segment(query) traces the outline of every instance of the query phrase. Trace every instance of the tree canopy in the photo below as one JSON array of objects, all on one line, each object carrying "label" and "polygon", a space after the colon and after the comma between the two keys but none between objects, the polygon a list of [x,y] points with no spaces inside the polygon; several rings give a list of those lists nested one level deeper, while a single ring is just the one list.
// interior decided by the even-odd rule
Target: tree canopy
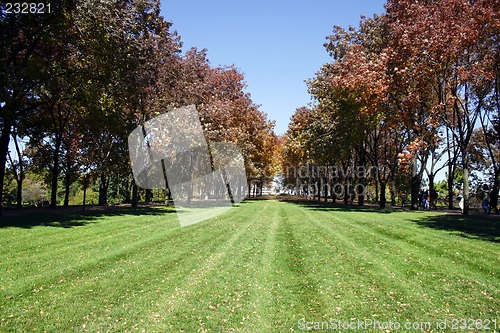
[{"label": "tree canopy", "polygon": [[[29,170],[42,175],[50,188],[50,204],[53,208],[60,203],[60,182],[64,182],[64,205],[68,204],[72,184],[84,177],[96,180],[99,185],[99,204],[108,204],[109,187],[114,186],[126,194],[122,199],[128,202],[133,185],[127,144],[128,133],[143,122],[179,106],[194,105],[199,109],[208,140],[237,143],[243,152],[249,178],[257,176],[253,162],[272,164],[273,147],[276,138],[273,132],[274,125],[252,100],[246,89],[244,75],[235,67],[212,67],[206,56],[206,50],[191,49],[182,54],[180,36],[172,28],[172,23],[161,17],[159,0],[107,1],[74,0],[69,1],[52,1],[50,13],[34,15],[7,13],[5,3],[1,3],[0,30],[0,122],[1,126],[0,149],[0,203],[5,204],[6,166],[10,142],[22,138],[27,141],[24,147],[25,163]],[[6,171],[11,172],[24,165],[11,161]],[[18,188],[23,188],[22,175],[18,177]],[[31,178],[27,184],[36,182]]]},{"label": "tree canopy", "polygon": [[[324,46],[333,59],[319,70],[314,78],[308,80],[309,91],[315,100],[307,116],[308,122],[301,121],[305,114],[300,107],[293,117],[287,135],[284,152],[291,158],[299,147],[308,154],[302,154],[300,163],[308,162],[317,165],[343,165],[350,168],[371,167],[376,170],[374,178],[380,205],[385,206],[385,187],[390,186],[393,203],[398,185],[404,191],[410,191],[412,208],[417,208],[424,172],[428,174],[430,192],[434,191],[433,178],[440,169],[448,167],[449,188],[451,189],[457,166],[461,170],[463,177],[462,195],[464,199],[464,214],[468,214],[470,193],[469,174],[472,146],[482,140],[472,140],[475,132],[483,138],[482,151],[487,152],[492,197],[498,198],[499,181],[498,162],[495,153],[498,149],[498,133],[496,125],[500,110],[498,100],[500,10],[498,1],[483,0],[479,1],[457,0],[435,1],[389,0],[386,5],[386,12],[369,18],[362,17],[358,28],[344,29],[336,25]],[[452,207],[453,194],[450,190],[448,201]],[[399,181],[406,178],[408,186]]]}]

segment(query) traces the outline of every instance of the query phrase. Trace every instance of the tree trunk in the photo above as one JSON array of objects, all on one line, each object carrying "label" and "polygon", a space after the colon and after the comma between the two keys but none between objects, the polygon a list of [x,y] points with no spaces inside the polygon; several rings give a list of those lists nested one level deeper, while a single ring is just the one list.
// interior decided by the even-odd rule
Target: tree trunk
[{"label": "tree trunk", "polygon": [[131,206],[134,207],[134,208],[138,206],[138,200],[139,202],[138,193],[138,187],[136,184],[134,179],[132,179],[132,199]]},{"label": "tree trunk", "polygon": [[68,207],[69,203],[69,199],[71,180],[71,173],[68,168],[66,171],[65,176],[65,190],[64,207]]},{"label": "tree trunk", "polygon": [[[190,204],[192,200],[193,192],[193,182],[189,182],[187,185],[187,191],[188,189],[187,196],[187,203]],[[223,198],[224,198],[224,196],[221,192],[222,195],[218,195]],[[148,193],[148,190],[146,190],[146,197]]]},{"label": "tree trunk", "polygon": [[129,177],[125,180],[126,187],[125,185],[124,203],[126,204],[131,203],[131,187],[133,184]]},{"label": "tree trunk", "polygon": [[385,181],[380,180],[380,200],[379,204],[380,208],[385,208],[386,206],[386,185]]},{"label": "tree trunk", "polygon": [[83,210],[85,210],[86,206],[86,201],[87,185],[87,175],[84,175],[83,184]]},{"label": "tree trunk", "polygon": [[420,182],[420,178],[417,172],[417,161],[416,156],[412,162],[412,174],[410,187],[411,201],[411,210],[418,210],[419,198]]},{"label": "tree trunk", "polygon": [[53,161],[53,165],[51,179],[51,193],[50,208],[55,209],[57,205],[57,193],[58,187],[59,165],[59,158],[60,148],[62,143],[62,139],[60,135],[56,135],[54,150]]},{"label": "tree trunk", "polygon": [[319,178],[316,183],[317,187],[316,185],[317,191],[317,201],[321,201],[321,190],[322,186],[321,181]]},{"label": "tree trunk", "polygon": [[152,201],[153,197],[153,193],[151,189],[146,189],[145,196],[145,201],[146,203],[150,203]]},{"label": "tree trunk", "polygon": [[336,203],[337,195],[336,197],[335,187],[334,189],[335,183],[334,185],[333,180],[334,179],[330,180],[330,190],[331,188],[330,193],[331,191],[332,204],[335,204]]},{"label": "tree trunk", "polygon": [[169,187],[167,187],[165,191],[167,198],[167,205],[172,204],[173,202],[172,196],[171,195],[171,191]]},{"label": "tree trunk", "polygon": [[23,201],[22,196],[23,179],[20,174],[20,177],[18,181],[17,182],[17,187],[16,200],[16,204],[17,208],[22,208]]},{"label": "tree trunk", "polygon": [[429,183],[429,196],[430,200],[429,204],[429,208],[433,208],[437,206],[436,205],[434,194],[435,188],[434,183],[434,179],[435,175],[431,173],[428,175]]},{"label": "tree trunk", "polygon": [[470,194],[469,187],[469,171],[467,166],[466,161],[464,161],[463,176],[463,209],[462,214],[465,215],[469,215]]},{"label": "tree trunk", "polygon": [[327,202],[328,200],[328,181],[327,177],[325,177],[324,186],[324,202]]},{"label": "tree trunk", "polygon": [[358,163],[357,173],[356,177],[357,179],[357,183],[355,189],[356,194],[358,201],[358,206],[364,206],[366,187],[367,179],[366,175],[367,153],[366,147],[366,143],[364,140],[358,147],[357,151]]},{"label": "tree trunk", "polygon": [[349,202],[349,194],[350,196],[349,187],[349,182],[350,181],[346,180],[344,190],[344,198],[343,203],[347,205]]},{"label": "tree trunk", "polygon": [[448,209],[450,209],[450,210],[454,208],[454,201],[453,203],[454,198],[453,187],[454,173],[454,169],[452,165],[450,164],[448,167],[448,175],[447,179],[448,189]]},{"label": "tree trunk", "polygon": [[[450,142],[454,136],[451,136],[449,128],[446,128],[447,145],[448,165],[448,175],[447,179],[448,187],[448,209],[452,210],[454,207],[454,203],[453,182],[455,173],[456,163],[458,156],[456,149],[451,146]],[[453,152],[453,157],[451,156],[451,152]]]},{"label": "tree trunk", "polygon": [[15,167],[14,166],[14,162],[10,154],[10,152],[7,153],[8,159],[11,164],[13,167],[13,171],[17,186],[16,201],[16,207],[18,208],[22,208],[23,199],[22,198],[22,191],[24,175],[24,171],[22,163],[22,157],[19,150],[17,144],[16,139],[14,136],[14,141],[16,144],[16,149],[18,153],[19,173],[17,171]]},{"label": "tree trunk", "polygon": [[120,201],[118,202],[122,203],[122,200],[120,200],[120,186],[121,185],[120,182],[120,174],[117,174],[117,187],[116,198],[119,199]]},{"label": "tree trunk", "polygon": [[4,184],[5,176],[5,171],[7,159],[7,154],[9,145],[12,126],[6,119],[3,119],[4,123],[1,131],[0,142],[0,215],[2,215],[3,201]]},{"label": "tree trunk", "polygon": [[20,170],[19,179],[17,185],[17,208],[21,208],[23,204],[23,198],[22,194],[23,184],[24,177],[25,177],[23,168],[21,167],[20,166]]},{"label": "tree trunk", "polygon": [[108,204],[108,191],[109,181],[109,177],[107,177],[103,174],[102,173],[100,177],[99,192],[99,196],[98,203],[101,207]]},{"label": "tree trunk", "polygon": [[395,186],[394,181],[391,181],[390,189],[391,203],[392,206],[396,206],[396,190]]},{"label": "tree trunk", "polygon": [[490,203],[489,212],[491,213],[492,208],[495,209],[495,213],[498,215],[499,214],[498,203],[499,196],[500,180],[500,169],[496,169],[494,181],[490,199]]},{"label": "tree trunk", "polygon": [[[356,185],[356,189],[358,201],[358,206],[364,206],[367,186],[367,178],[365,173],[363,171],[363,175],[362,177],[358,177],[358,184]],[[362,165],[362,167],[366,169],[366,165]]]},{"label": "tree trunk", "polygon": [[[23,158],[17,139],[17,134],[15,131],[11,131],[13,132],[12,138],[13,136],[16,151],[18,159],[19,169],[19,173],[16,172],[15,168],[13,169],[17,185],[17,191],[16,200],[17,208],[21,208],[23,203],[22,195],[23,181],[25,176],[24,169]],[[14,165],[14,162],[10,155],[9,151],[7,154],[9,158],[11,164]]]},{"label": "tree trunk", "polygon": [[[356,187],[358,202],[358,206],[364,206],[364,199],[365,185],[363,184],[357,184],[359,185]],[[362,185],[363,186],[358,186],[360,185]]]}]

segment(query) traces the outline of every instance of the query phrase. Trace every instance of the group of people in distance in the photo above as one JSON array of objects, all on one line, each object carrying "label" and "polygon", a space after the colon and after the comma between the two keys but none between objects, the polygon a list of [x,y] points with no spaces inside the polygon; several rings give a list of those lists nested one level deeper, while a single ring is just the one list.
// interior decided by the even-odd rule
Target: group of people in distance
[{"label": "group of people in distance", "polygon": [[438,194],[434,189],[429,195],[429,191],[421,191],[419,194],[419,208],[421,208],[425,210],[427,210],[430,208],[436,209],[436,202],[438,198]]},{"label": "group of people in distance", "polygon": [[[418,198],[419,209],[427,210],[431,208],[436,210],[436,204],[438,197],[438,193],[433,190],[429,195],[429,191],[420,191]],[[482,207],[484,215],[488,215],[490,212],[490,207],[498,212],[497,203],[492,203],[490,199],[490,193],[489,189],[487,185],[483,185],[481,189]],[[460,194],[457,198],[459,202],[459,207],[463,210],[464,206],[463,198]],[[403,207],[406,203],[406,200],[403,201]]]}]

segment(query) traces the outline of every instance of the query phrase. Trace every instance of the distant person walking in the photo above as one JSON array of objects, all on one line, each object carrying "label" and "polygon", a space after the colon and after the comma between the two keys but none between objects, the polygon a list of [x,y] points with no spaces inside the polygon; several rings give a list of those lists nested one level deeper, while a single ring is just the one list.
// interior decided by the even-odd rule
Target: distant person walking
[{"label": "distant person walking", "polygon": [[457,199],[459,200],[459,207],[463,213],[464,207],[464,200],[463,196],[459,195]]},{"label": "distant person walking", "polygon": [[490,204],[490,194],[487,186],[483,184],[482,207],[484,215],[488,215],[489,214]]},{"label": "distant person walking", "polygon": [[419,198],[418,202],[419,208],[425,209],[424,206],[424,202],[425,198],[424,193],[423,191],[420,191],[418,198]]},{"label": "distant person walking", "polygon": [[429,197],[428,192],[421,191],[420,196],[420,200],[422,209],[425,210],[429,209]]},{"label": "distant person walking", "polygon": [[407,199],[407,195],[404,191],[401,197],[402,199],[402,207],[406,207]]}]

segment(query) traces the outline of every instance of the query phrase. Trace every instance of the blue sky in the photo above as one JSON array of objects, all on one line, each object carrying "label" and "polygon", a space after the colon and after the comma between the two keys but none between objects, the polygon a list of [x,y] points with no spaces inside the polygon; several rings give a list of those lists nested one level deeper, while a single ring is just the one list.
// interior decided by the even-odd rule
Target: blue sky
[{"label": "blue sky", "polygon": [[233,64],[243,72],[248,86],[247,90],[251,95],[254,103],[261,105],[260,109],[276,122],[275,132],[280,135],[286,131],[290,118],[296,108],[306,105],[311,101],[304,80],[314,76],[323,64],[331,60],[323,46],[334,25],[346,27],[350,25],[357,26],[361,15],[371,16],[375,13],[383,13],[385,0],[330,0],[288,1],[278,0],[258,1],[218,0],[161,0],[161,14],[168,21],[173,21],[173,29],[177,30],[183,42],[183,51],[193,47],[208,49],[208,58],[213,66]]}]

